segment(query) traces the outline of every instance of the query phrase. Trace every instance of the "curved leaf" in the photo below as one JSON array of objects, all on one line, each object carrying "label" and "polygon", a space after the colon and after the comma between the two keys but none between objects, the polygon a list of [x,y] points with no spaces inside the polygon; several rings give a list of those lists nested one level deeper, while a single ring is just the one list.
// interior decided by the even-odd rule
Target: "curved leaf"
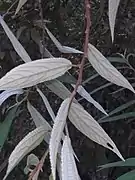
[{"label": "curved leaf", "polygon": [[[89,102],[91,103],[98,109],[103,113],[106,115],[108,115],[100,104],[92,98],[88,92],[82,87],[84,86],[79,86],[77,90],[78,93]],[[76,86],[72,84],[73,88],[74,87]]]},{"label": "curved leaf", "polygon": [[30,62],[20,65],[16,67],[10,71],[3,77],[0,80],[0,90],[15,89],[19,89],[29,87],[45,81],[50,81],[48,80],[54,79],[62,75],[69,69],[73,66],[72,65],[70,61],[66,59],[62,58],[48,58],[46,59],[42,59]]},{"label": "curved leaf", "polygon": [[14,168],[23,158],[26,155],[35,148],[41,143],[44,137],[46,132],[44,126],[41,126],[32,131],[22,139],[19,143],[15,148],[11,154],[9,158],[8,166],[7,170],[6,175],[4,178],[4,180],[6,179],[6,178],[9,174]]},{"label": "curved leaf", "polygon": [[23,90],[21,89],[17,90],[9,90],[3,91],[0,95],[0,104],[1,106],[3,102],[11,96],[14,95],[18,94],[22,94],[23,92]]},{"label": "curved leaf", "polygon": [[100,170],[107,168],[118,167],[130,167],[135,166],[135,158],[129,158],[124,161],[121,161],[110,163],[103,165],[98,166],[100,167]]},{"label": "curved leaf", "polygon": [[74,103],[72,103],[69,114],[69,118],[70,120],[79,131],[81,132],[93,141],[94,141],[99,144],[109,149],[115,153],[123,160],[124,160],[122,156],[114,143],[111,139],[103,129],[93,117],[86,111],[84,109],[81,105]]},{"label": "curved leaf", "polygon": [[126,88],[130,90],[135,93],[135,92],[133,88],[126,78],[107,60],[93,45],[89,44],[88,47],[88,59],[92,65],[95,70],[104,78],[113,83],[119,86],[125,87]]},{"label": "curved leaf", "polygon": [[24,62],[30,62],[31,60],[30,56],[28,54],[21,44],[14,35],[5,22],[1,16],[0,17],[0,23],[2,26],[4,30],[11,42],[15,50],[22,59]]},{"label": "curved leaf", "polygon": [[46,131],[46,135],[44,139],[48,145],[49,143],[51,131],[52,129],[50,125],[43,117],[28,101],[27,103],[27,107],[30,114],[36,126],[36,127],[40,127],[40,126],[44,125],[45,131]]},{"label": "curved leaf", "polygon": [[38,87],[37,90],[37,91],[41,97],[44,103],[46,108],[47,108],[47,110],[51,117],[54,122],[55,116],[55,115],[51,107],[47,98],[46,97]]},{"label": "curved leaf", "polygon": [[56,161],[58,150],[59,144],[60,146],[60,141],[62,137],[64,126],[65,126],[68,112],[70,99],[68,98],[69,99],[65,99],[62,103],[59,109],[56,117],[55,120],[51,135],[49,147],[50,153],[50,158],[51,166],[53,177],[54,180],[56,179]]},{"label": "curved leaf", "polygon": [[60,52],[65,53],[78,53],[83,54],[83,52],[67,46],[62,46],[60,43],[49,30],[46,26],[45,30],[46,28],[47,33],[53,42],[56,46]]}]

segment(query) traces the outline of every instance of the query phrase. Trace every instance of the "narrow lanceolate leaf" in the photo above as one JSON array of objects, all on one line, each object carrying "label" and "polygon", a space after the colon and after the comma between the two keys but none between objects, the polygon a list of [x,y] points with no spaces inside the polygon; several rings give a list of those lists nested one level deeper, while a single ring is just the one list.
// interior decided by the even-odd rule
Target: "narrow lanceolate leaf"
[{"label": "narrow lanceolate leaf", "polygon": [[31,59],[26,51],[14,35],[5,22],[1,16],[0,17],[0,23],[2,26],[4,30],[11,42],[15,50],[22,59],[24,62],[30,62],[31,60]]},{"label": "narrow lanceolate leaf", "polygon": [[116,16],[117,12],[120,1],[121,0],[109,0],[109,22],[111,33],[112,39],[112,43],[114,39],[114,31]]},{"label": "narrow lanceolate leaf", "polygon": [[11,154],[9,158],[7,172],[6,171],[6,176],[3,178],[5,179],[18,163],[22,160],[25,155],[26,155],[39,145],[42,141],[45,135],[46,131],[45,132],[45,127],[43,126],[41,126],[32,131],[27,135],[25,136],[23,140],[21,140],[17,146],[15,148]]},{"label": "narrow lanceolate leaf", "polygon": [[49,30],[47,27],[46,30],[49,36],[60,52],[65,53],[78,53],[83,54],[83,52],[67,46],[62,46],[61,44],[54,36]]},{"label": "narrow lanceolate leaf", "polygon": [[19,12],[22,7],[27,1],[28,0],[19,0],[19,2],[16,10],[15,15]]},{"label": "narrow lanceolate leaf", "polygon": [[62,164],[61,163],[62,175],[62,180],[80,180],[80,179],[77,169],[74,157],[72,148],[70,138],[67,136],[66,135],[63,143],[63,144],[61,156]]},{"label": "narrow lanceolate leaf", "polygon": [[47,141],[45,142],[49,144],[50,137],[51,131],[52,129],[50,125],[43,117],[30,103],[31,102],[27,102],[27,107],[30,114],[36,126],[36,127],[40,127],[40,126],[44,125],[45,130],[46,132],[46,136],[45,134],[44,140]]},{"label": "narrow lanceolate leaf", "polygon": [[69,97],[70,97],[71,93],[66,87],[67,86],[63,86],[65,85],[59,81],[55,79],[54,80],[47,82],[45,82],[45,84],[51,91],[62,99],[64,100],[65,99]]},{"label": "narrow lanceolate leaf", "polygon": [[3,91],[0,95],[0,104],[1,106],[3,102],[11,96],[17,94],[22,94],[23,92],[23,90],[21,89],[17,90],[9,90]]},{"label": "narrow lanceolate leaf", "polygon": [[135,158],[130,158],[126,159],[123,163],[123,161],[121,161],[110,163],[103,165],[98,166],[100,167],[99,171],[100,170],[107,168],[118,167],[135,167]]},{"label": "narrow lanceolate leaf", "polygon": [[126,78],[107,60],[93,45],[89,44],[88,47],[88,59],[93,67],[102,77],[115,84],[119,86],[121,86],[130,90],[135,93],[134,89],[133,88]]},{"label": "narrow lanceolate leaf", "polygon": [[0,90],[17,89],[19,89],[29,87],[45,81],[48,81],[56,78],[62,75],[69,69],[73,66],[72,65],[70,61],[66,59],[62,58],[49,58],[45,59],[42,59],[30,62],[20,65],[16,67],[10,71],[3,77],[0,80]]},{"label": "narrow lanceolate leaf", "polygon": [[62,103],[59,109],[56,117],[55,120],[51,135],[49,148],[50,152],[50,159],[52,171],[53,177],[54,180],[56,179],[56,162],[58,150],[59,144],[60,146],[60,141],[62,137],[64,127],[66,123],[66,120],[68,112],[70,99],[68,98],[69,99],[65,99]]},{"label": "narrow lanceolate leaf", "polygon": [[51,117],[54,122],[55,116],[55,115],[53,111],[47,98],[46,97],[38,87],[37,90],[43,101],[47,109],[47,110]]},{"label": "narrow lanceolate leaf", "polygon": [[[89,93],[82,87],[84,86],[79,86],[77,90],[78,93],[84,98],[91,103],[98,109],[106,115],[107,115],[107,114],[101,105],[91,97]],[[72,84],[73,88],[74,87],[76,86]]]},{"label": "narrow lanceolate leaf", "polygon": [[94,141],[99,144],[109,149],[115,153],[123,160],[124,160],[122,156],[114,143],[104,130],[92,116],[86,111],[84,109],[81,105],[74,103],[72,103],[69,114],[69,118],[70,120],[79,131],[80,131],[93,141]]}]

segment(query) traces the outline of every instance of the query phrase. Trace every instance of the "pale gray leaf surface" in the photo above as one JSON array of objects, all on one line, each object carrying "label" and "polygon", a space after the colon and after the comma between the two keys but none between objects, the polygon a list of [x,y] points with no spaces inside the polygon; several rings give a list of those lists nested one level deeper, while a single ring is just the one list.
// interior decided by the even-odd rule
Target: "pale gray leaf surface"
[{"label": "pale gray leaf surface", "polygon": [[54,80],[47,82],[45,82],[45,84],[51,91],[62,99],[64,100],[65,99],[69,97],[70,97],[71,93],[66,87],[67,86],[63,86],[65,85],[59,81],[55,79]]},{"label": "pale gray leaf surface", "polygon": [[73,102],[70,109],[69,116],[70,121],[72,122],[77,129],[93,141],[109,149],[115,153],[123,160],[124,160],[122,156],[114,143],[104,130],[92,116],[86,111],[84,109],[80,104],[77,104]]},{"label": "pale gray leaf surface", "polygon": [[[50,125],[37,110],[28,102],[27,101],[27,105],[28,111],[29,111],[32,118],[36,126],[38,127],[42,125],[44,125],[46,131],[46,135],[45,135],[44,139],[47,144],[49,144],[51,133],[52,129]],[[60,179],[61,178],[61,174],[60,163],[60,151],[58,151],[57,165],[57,169],[59,174]]]},{"label": "pale gray leaf surface", "polygon": [[14,168],[24,157],[26,155],[38,146],[42,141],[46,133],[45,127],[43,126],[41,126],[32,131],[21,140],[15,148],[11,154],[9,158],[7,171],[5,176],[4,179],[6,179],[6,178],[9,174]]},{"label": "pale gray leaf surface", "polygon": [[[106,115],[107,115],[107,114],[101,105],[91,97],[89,93],[82,87],[84,86],[79,86],[77,90],[78,93],[85,99],[89,102],[91,103],[98,109],[103,113]],[[74,87],[76,86],[72,84],[73,88]]]},{"label": "pale gray leaf surface", "polygon": [[17,90],[9,90],[3,91],[0,95],[0,104],[1,106],[3,102],[11,96],[14,95],[18,94],[18,95],[23,93],[23,90],[21,89]]},{"label": "pale gray leaf surface", "polygon": [[33,154],[31,154],[27,156],[27,163],[25,168],[24,169],[24,173],[27,175],[30,171],[31,166],[38,166],[36,165],[40,162],[39,161],[38,157]]},{"label": "pale gray leaf surface", "polygon": [[62,161],[61,165],[62,173],[62,180],[80,180],[80,179],[76,165],[73,153],[72,147],[71,145],[71,141],[69,137],[67,136],[65,136],[65,137],[62,148],[61,157]]},{"label": "pale gray leaf surface", "polygon": [[31,102],[27,102],[27,107],[30,114],[37,128],[38,127],[44,125],[46,132],[46,137],[45,135],[44,139],[48,145],[49,143],[51,131],[52,129],[50,125],[43,117],[30,103]]},{"label": "pale gray leaf surface", "polygon": [[113,43],[114,37],[114,31],[116,16],[117,12],[120,1],[121,0],[109,0],[109,22],[111,33],[112,41]]},{"label": "pale gray leaf surface", "polygon": [[56,162],[58,150],[60,143],[60,141],[62,137],[64,126],[65,126],[68,113],[69,106],[70,100],[70,98],[68,98],[64,100],[61,105],[58,111],[57,115],[55,119],[54,124],[51,135],[49,147],[50,154],[50,158],[51,166],[53,177],[54,180],[56,179]]},{"label": "pale gray leaf surface", "polygon": [[54,36],[49,30],[48,28],[45,28],[49,36],[60,52],[65,53],[76,53],[83,54],[83,52],[67,46],[62,46],[61,44]]},{"label": "pale gray leaf surface", "polygon": [[37,90],[37,91],[41,97],[46,107],[48,112],[54,122],[55,116],[55,115],[53,111],[47,98],[46,97],[38,87]]},{"label": "pale gray leaf surface", "polygon": [[28,0],[19,0],[19,2],[16,10],[15,15],[19,12],[22,7]]},{"label": "pale gray leaf surface", "polygon": [[93,45],[89,44],[88,47],[88,59],[91,64],[96,71],[104,78],[109,81],[119,86],[121,86],[130,90],[135,93],[134,89],[133,88],[126,78],[107,60]]},{"label": "pale gray leaf surface", "polygon": [[18,66],[14,68],[10,71],[3,77],[0,80],[0,90],[17,89],[25,88],[28,87],[33,86],[39,83],[40,83],[54,79],[62,75],[69,69],[73,66],[72,65],[70,61],[66,59],[62,58],[48,58],[46,59],[42,59],[26,63]]},{"label": "pale gray leaf surface", "polygon": [[2,26],[4,30],[11,42],[15,50],[22,59],[24,62],[30,62],[31,60],[30,56],[28,54],[21,44],[14,35],[5,22],[1,16],[0,17],[0,23]]}]

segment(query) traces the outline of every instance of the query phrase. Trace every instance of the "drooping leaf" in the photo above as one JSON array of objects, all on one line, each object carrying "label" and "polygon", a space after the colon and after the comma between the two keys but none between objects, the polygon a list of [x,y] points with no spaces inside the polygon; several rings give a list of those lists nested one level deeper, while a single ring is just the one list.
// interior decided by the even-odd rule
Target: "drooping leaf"
[{"label": "drooping leaf", "polygon": [[60,141],[62,137],[64,126],[65,126],[68,113],[70,99],[68,98],[64,100],[61,105],[58,111],[57,115],[55,119],[54,124],[51,135],[49,147],[50,154],[50,158],[51,166],[53,177],[54,180],[56,179],[56,162],[58,150],[59,144],[60,146]]},{"label": "drooping leaf", "polygon": [[[27,103],[27,107],[30,113],[32,118],[33,118],[35,125],[38,127],[42,125],[44,125],[44,126],[46,129],[46,134],[44,138],[45,142],[48,144],[49,144],[51,133],[51,131],[52,129],[50,125],[42,116],[28,101]],[[59,175],[59,177],[61,177],[60,162],[60,152],[58,152],[57,164],[57,168]]]},{"label": "drooping leaf", "polygon": [[114,31],[116,16],[117,12],[120,1],[121,0],[109,0],[109,22],[111,33],[112,41],[113,43],[114,37]]},{"label": "drooping leaf", "polygon": [[68,72],[65,73],[65,74],[60,77],[56,78],[63,83],[74,84],[76,84],[77,80]]},{"label": "drooping leaf", "polygon": [[26,51],[21,44],[14,35],[5,22],[1,16],[0,17],[0,23],[2,26],[4,30],[11,42],[15,50],[22,59],[24,62],[30,62],[31,60],[31,59]]},{"label": "drooping leaf", "polygon": [[94,68],[102,77],[115,84],[119,86],[125,87],[126,88],[132,91],[133,92],[135,92],[133,88],[126,78],[107,60],[93,45],[89,44],[88,47],[88,59]]},{"label": "drooping leaf", "polygon": [[14,119],[17,115],[17,113],[16,115],[17,109],[19,107],[16,106],[10,110],[7,114],[3,122],[0,123],[0,151],[2,149],[5,142],[7,138],[8,134],[10,130],[11,125]]},{"label": "drooping leaf", "polygon": [[45,85],[54,93],[62,99],[64,100],[65,99],[69,97],[70,97],[71,93],[66,87],[67,86],[62,85],[64,84],[57,80],[51,80],[53,81],[45,82]]},{"label": "drooping leaf", "polygon": [[44,49],[44,57],[49,58],[53,58],[52,54],[49,52],[49,50],[42,46],[44,45],[42,44],[40,35],[35,29],[34,27],[32,30],[31,28],[31,37],[34,42],[38,45],[40,53],[43,54],[42,50],[43,52],[43,47]]},{"label": "drooping leaf", "polygon": [[74,157],[72,148],[70,138],[67,136],[66,135],[63,143],[63,144],[61,156],[62,161],[61,165],[62,173],[62,180],[80,180],[80,179],[76,165]]},{"label": "drooping leaf", "polygon": [[121,161],[110,163],[103,165],[98,166],[100,167],[100,170],[107,168],[118,167],[130,167],[135,166],[135,158],[127,158],[129,159],[125,159],[125,161]]},{"label": "drooping leaf", "polygon": [[93,117],[86,111],[84,109],[82,106],[73,102],[70,109],[69,116],[70,121],[72,122],[77,129],[93,141],[94,141],[99,144],[109,149],[115,153],[123,160],[124,160],[122,156],[114,143],[111,139],[103,129]]},{"label": "drooping leaf", "polygon": [[22,7],[27,1],[28,0],[19,0],[19,2],[16,10],[15,15],[19,12]]},{"label": "drooping leaf", "polygon": [[49,36],[60,52],[65,53],[76,53],[83,54],[83,52],[67,46],[62,46],[61,44],[54,36],[49,30],[47,27],[45,28]]},{"label": "drooping leaf", "polygon": [[[107,115],[107,114],[101,105],[91,97],[89,93],[82,87],[84,86],[79,86],[77,90],[78,93],[84,98],[91,103],[98,109],[103,113],[106,115]],[[76,86],[72,84],[73,88],[74,87]]]},{"label": "drooping leaf", "polygon": [[0,95],[0,104],[1,106],[3,102],[11,96],[17,94],[22,94],[23,92],[23,90],[21,89],[17,90],[9,90],[3,91]]},{"label": "drooping leaf", "polygon": [[47,98],[46,97],[38,87],[37,90],[37,91],[41,97],[47,109],[47,110],[51,117],[54,122],[55,116],[55,115],[53,111]]},{"label": "drooping leaf", "polygon": [[66,59],[62,58],[49,58],[45,59],[42,59],[26,63],[18,66],[14,68],[10,71],[3,77],[0,80],[0,90],[17,89],[19,89],[29,87],[45,81],[48,81],[56,78],[62,75],[69,69],[73,66],[72,65],[70,61]]},{"label": "drooping leaf", "polygon": [[135,170],[133,170],[129,172],[122,175],[115,180],[134,180],[135,178]]},{"label": "drooping leaf", "polygon": [[21,140],[15,148],[11,154],[9,158],[7,171],[5,176],[4,179],[5,180],[6,178],[9,174],[14,168],[24,157],[26,155],[39,145],[42,141],[46,133],[45,127],[43,126],[41,126],[32,131]]},{"label": "drooping leaf", "polygon": [[43,117],[30,103],[31,102],[27,102],[27,107],[30,114],[36,126],[36,127],[40,127],[40,126],[44,125],[46,133],[46,137],[45,135],[44,140],[47,141],[45,142],[49,144],[50,137],[51,131],[52,129],[50,125]]}]

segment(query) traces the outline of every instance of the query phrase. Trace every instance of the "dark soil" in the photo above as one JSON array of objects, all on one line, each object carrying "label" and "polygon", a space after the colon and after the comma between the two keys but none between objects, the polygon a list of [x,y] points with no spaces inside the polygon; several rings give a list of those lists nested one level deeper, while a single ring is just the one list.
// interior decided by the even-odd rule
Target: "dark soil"
[{"label": "dark soil", "polygon": [[[108,21],[108,1],[102,0],[100,1],[92,0],[92,24],[90,36],[90,42],[94,45],[106,56],[115,56],[119,53],[129,55],[129,60],[132,66],[135,67],[134,63],[135,59],[135,0],[123,0],[121,3],[116,21],[115,36],[114,42],[112,45]],[[131,169],[127,168],[114,168],[107,170],[97,172],[98,166],[105,163],[120,160],[111,152],[93,142],[77,131],[75,127],[69,122],[68,124],[74,150],[80,162],[77,162],[80,176],[82,180],[112,180]],[[48,24],[48,27],[51,31],[60,41],[63,45],[67,45],[82,50],[84,38],[84,8],[83,1],[81,0],[68,1],[66,5],[62,0],[61,4],[55,4],[54,11],[50,10],[49,1],[43,3],[44,18],[53,22]],[[29,1],[29,4],[26,4],[20,14],[15,18],[13,18],[13,13],[5,15],[5,20],[15,33],[17,33],[19,28],[25,25],[26,29],[22,32],[19,40],[27,50],[33,60],[37,59],[41,57],[38,46],[31,37],[31,29],[35,29],[40,35],[42,30],[34,26],[34,20],[40,19],[38,10],[36,10],[37,2]],[[122,120],[110,123],[103,123],[102,126],[117,145],[124,158],[133,157],[135,156],[135,129],[134,131],[135,125],[134,118],[129,119],[125,118]],[[19,141],[30,131],[35,128],[34,124],[26,108],[26,103],[24,103],[21,108],[23,111],[15,120],[12,125],[8,138],[0,154],[0,180],[6,172],[7,160],[10,154]],[[108,113],[119,106],[134,99],[135,95],[127,90],[120,91],[116,93],[112,93],[121,88],[113,85],[96,92],[92,95],[104,108]],[[0,28],[0,64],[2,68],[0,72],[1,77],[7,72],[18,64],[23,63],[15,53],[13,48],[8,39],[4,33],[2,28]],[[33,89],[29,96],[30,101],[41,113],[52,125],[51,119],[44,106],[41,99]],[[26,157],[21,162],[9,176],[9,180],[26,180],[29,178],[22,172],[26,164]],[[51,92],[43,85],[40,86],[46,95],[55,113],[56,113],[59,107],[61,100]],[[45,43],[46,41],[46,46],[54,56],[66,56],[75,62],[79,62],[81,57],[77,56],[69,56],[60,54],[48,37],[46,36]],[[88,92],[91,92],[100,86],[107,83],[103,78],[98,77],[84,85]],[[82,100],[81,103],[90,114],[97,120],[103,116],[98,110],[85,100]],[[50,173],[49,157],[47,159],[40,175],[39,180],[48,180]],[[33,151],[39,158],[41,158],[48,145],[43,142],[42,144]],[[83,79],[85,80],[96,72],[91,68],[86,67],[84,71],[84,75]],[[129,69],[120,70],[125,77],[134,77],[135,73]],[[125,112],[134,112],[134,104],[131,107],[120,113],[121,114]],[[5,13],[9,3],[6,8],[0,9],[1,13]],[[117,67],[121,67],[124,65],[117,63],[113,63]],[[15,102],[15,98],[12,98],[11,104]],[[4,57],[2,57],[2,53],[4,53]],[[73,74],[77,77],[77,73]],[[134,79],[130,83],[134,83]]]}]

